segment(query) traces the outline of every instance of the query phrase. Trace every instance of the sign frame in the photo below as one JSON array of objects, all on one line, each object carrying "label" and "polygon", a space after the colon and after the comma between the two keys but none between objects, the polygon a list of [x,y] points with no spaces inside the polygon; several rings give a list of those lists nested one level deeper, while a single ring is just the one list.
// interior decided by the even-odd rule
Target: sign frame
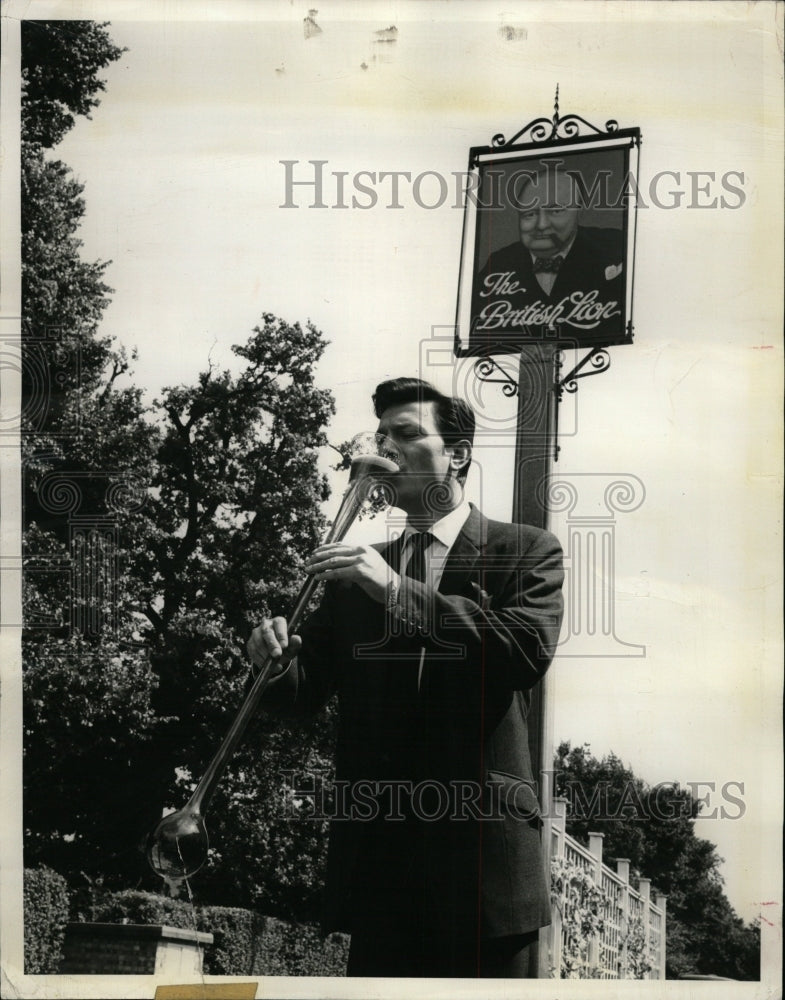
[{"label": "sign frame", "polygon": [[[517,354],[528,345],[549,343],[558,348],[596,348],[633,343],[633,300],[639,158],[641,135],[639,127],[620,129],[612,119],[603,132],[576,115],[559,118],[557,112],[552,119],[535,119],[508,142],[500,134],[494,137],[491,145],[470,147],[456,309],[454,354],[458,357]],[[532,290],[531,264],[522,264],[527,254],[516,231],[519,209],[537,203],[538,194],[530,203],[528,192],[548,190],[551,197],[558,175],[567,175],[579,202],[578,225],[584,259],[603,263],[601,246],[608,257],[593,290],[568,287],[551,298],[538,286]],[[612,285],[618,296],[605,304],[605,311],[614,313],[597,321],[596,313],[604,303],[598,297]],[[529,266],[528,283],[510,268],[510,260],[520,261],[522,270]],[[599,219],[607,224],[593,227],[584,223]],[[509,246],[498,247],[506,232]],[[600,237],[600,244],[589,244],[590,237]],[[586,172],[597,169],[587,184]],[[576,234],[570,252],[580,243]],[[493,259],[502,261],[494,272]],[[575,326],[584,321],[595,326]]]}]

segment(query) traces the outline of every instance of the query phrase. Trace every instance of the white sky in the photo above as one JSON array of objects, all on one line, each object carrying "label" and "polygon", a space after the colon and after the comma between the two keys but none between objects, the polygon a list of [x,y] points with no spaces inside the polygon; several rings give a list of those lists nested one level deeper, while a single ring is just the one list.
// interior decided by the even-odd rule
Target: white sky
[{"label": "white sky", "polygon": [[[294,321],[312,319],[331,341],[318,380],[335,392],[338,412],[329,434],[336,442],[372,425],[369,396],[380,379],[414,373],[469,394],[497,434],[477,452],[471,495],[491,516],[510,518],[513,402],[503,400],[497,387],[478,387],[465,365],[454,366],[449,351],[456,296],[462,218],[453,189],[443,208],[423,210],[402,180],[400,210],[388,209],[389,181],[378,185],[379,203],[369,210],[309,209],[312,189],[295,189],[299,209],[284,209],[284,160],[299,160],[297,177],[310,177],[308,159],[326,160],[324,200],[335,202],[333,172],[394,171],[454,173],[466,169],[469,148],[551,112],[557,82],[562,113],[642,128],[641,191],[662,170],[679,174],[660,181],[660,192],[683,190],[682,205],[669,210],[650,207],[638,213],[634,345],[611,349],[611,371],[583,382],[563,408],[559,475],[579,485],[593,515],[591,489],[610,478],[636,477],[646,490],[643,504],[615,520],[616,636],[645,649],[645,656],[611,658],[611,646],[567,644],[551,669],[556,738],[589,743],[597,756],[613,750],[645,780],[744,782],[744,818],[699,822],[698,833],[719,845],[728,896],[745,920],[758,914],[760,901],[778,897],[780,770],[780,521],[782,249],[782,85],[775,4],[413,3],[321,3],[316,17],[323,33],[305,40],[300,0],[250,4],[118,3],[29,4],[25,17],[86,15],[111,20],[110,36],[130,50],[104,74],[108,87],[91,121],[81,120],[56,151],[85,184],[84,257],[113,260],[106,280],[116,290],[101,330],[140,350],[135,377],[154,397],[164,385],[191,381],[208,361],[229,365],[231,344],[244,342],[264,310]],[[692,208],[689,171],[713,171],[712,198],[728,170],[743,172],[743,205],[735,210]],[[373,31],[396,24],[395,43],[375,43]],[[565,544],[570,526],[561,514],[552,525]],[[513,42],[500,37],[502,23],[521,29]],[[423,183],[422,198],[436,199],[437,187]]]}]

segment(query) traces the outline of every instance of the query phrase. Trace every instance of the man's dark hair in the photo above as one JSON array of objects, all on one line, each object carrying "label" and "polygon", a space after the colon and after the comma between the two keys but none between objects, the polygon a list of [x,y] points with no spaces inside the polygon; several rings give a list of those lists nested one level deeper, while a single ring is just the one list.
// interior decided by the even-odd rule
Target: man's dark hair
[{"label": "man's dark hair", "polygon": [[[410,403],[435,402],[434,411],[436,426],[446,445],[451,446],[465,440],[472,445],[475,431],[475,415],[471,406],[461,398],[446,396],[430,383],[416,378],[402,377],[383,382],[377,386],[372,398],[376,417],[380,418],[385,411],[391,407]],[[460,471],[457,478],[460,483],[465,482],[472,457]]]}]

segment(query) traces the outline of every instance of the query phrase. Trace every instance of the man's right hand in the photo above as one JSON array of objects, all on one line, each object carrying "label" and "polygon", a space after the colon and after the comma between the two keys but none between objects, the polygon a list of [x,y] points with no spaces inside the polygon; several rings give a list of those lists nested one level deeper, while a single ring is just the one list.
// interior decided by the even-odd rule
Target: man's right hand
[{"label": "man's right hand", "polygon": [[286,618],[277,617],[272,619],[266,618],[253,631],[247,643],[247,650],[253,664],[261,668],[268,656],[274,660],[272,676],[277,676],[284,672],[291,660],[296,657],[302,645],[301,637],[294,635],[289,636]]}]

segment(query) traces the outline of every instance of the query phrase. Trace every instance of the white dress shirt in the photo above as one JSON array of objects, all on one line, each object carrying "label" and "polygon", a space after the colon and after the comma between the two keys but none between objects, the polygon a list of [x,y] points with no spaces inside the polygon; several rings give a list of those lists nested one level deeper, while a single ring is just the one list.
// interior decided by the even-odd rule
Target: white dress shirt
[{"label": "white dress shirt", "polygon": [[[448,556],[470,513],[470,505],[464,498],[459,505],[435,523],[426,531],[433,536],[433,540],[425,551],[425,582],[434,589],[438,588]],[[404,531],[404,544],[401,557],[400,576],[404,579],[412,551],[411,538],[419,532],[407,522]]]},{"label": "white dress shirt", "polygon": [[[442,518],[434,523],[427,531],[433,536],[433,541],[425,550],[425,582],[428,587],[438,589],[449,554],[469,515],[471,509],[467,500],[463,499],[459,505]],[[403,587],[405,587],[406,571],[412,552],[411,538],[419,532],[407,522],[404,532],[404,540],[399,571]],[[425,655],[425,647],[421,647],[418,675],[418,689],[421,681]]]}]

